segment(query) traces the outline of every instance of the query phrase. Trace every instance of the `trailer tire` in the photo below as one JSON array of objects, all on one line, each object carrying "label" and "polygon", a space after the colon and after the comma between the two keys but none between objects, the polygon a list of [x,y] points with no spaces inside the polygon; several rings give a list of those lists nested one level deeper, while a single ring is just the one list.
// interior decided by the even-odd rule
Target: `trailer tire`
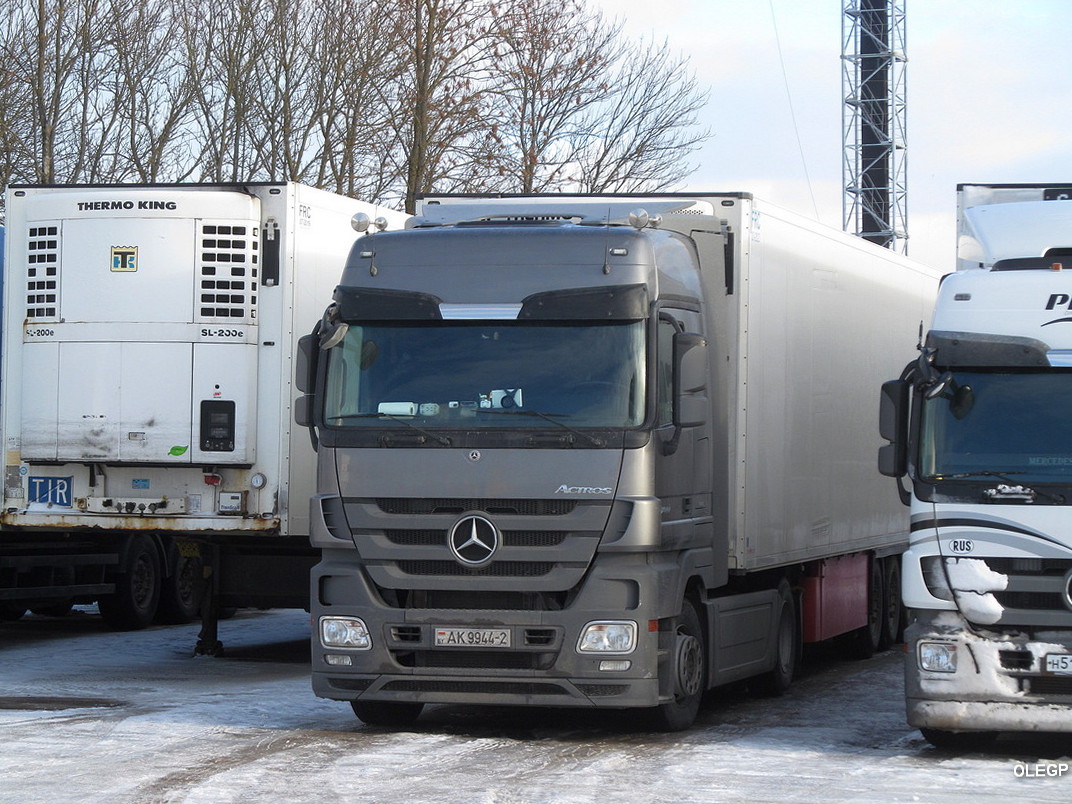
[{"label": "trailer tire", "polygon": [[685,730],[694,723],[699,711],[706,685],[707,653],[702,623],[695,603],[687,598],[683,603],[682,610],[676,620],[673,636],[674,643],[671,648],[675,657],[670,666],[674,675],[672,682],[674,693],[673,700],[655,707],[646,713],[648,726],[653,730],[667,732]]},{"label": "trailer tire", "polygon": [[161,589],[161,560],[155,543],[148,536],[140,535],[132,538],[121,556],[115,592],[101,597],[98,601],[99,610],[106,623],[115,630],[136,630],[148,626],[156,615]]},{"label": "trailer tire", "polygon": [[889,556],[884,561],[884,576],[883,580],[884,608],[883,629],[880,644],[882,650],[903,642],[903,635],[905,624],[904,608],[901,593],[901,579],[900,556]]},{"label": "trailer tire", "polygon": [[192,621],[199,616],[204,583],[203,564],[200,558],[191,556],[183,556],[174,544],[169,548],[170,558],[168,564],[172,569],[170,574],[163,579],[159,603],[157,619],[160,623],[173,624],[184,624]]},{"label": "trailer tire", "polygon": [[989,746],[997,738],[997,732],[955,732],[936,729],[922,728],[921,732],[924,738],[933,746],[940,749],[959,752],[980,750]]},{"label": "trailer tire", "polygon": [[402,727],[411,725],[417,720],[424,708],[424,704],[420,703],[380,701],[351,701],[351,706],[356,716],[367,725],[389,727]]},{"label": "trailer tire", "polygon": [[795,675],[800,654],[801,637],[795,600],[787,581],[783,580],[779,585],[779,594],[780,602],[775,643],[775,664],[773,668],[755,679],[752,686],[758,693],[770,696],[781,696],[788,690]]}]

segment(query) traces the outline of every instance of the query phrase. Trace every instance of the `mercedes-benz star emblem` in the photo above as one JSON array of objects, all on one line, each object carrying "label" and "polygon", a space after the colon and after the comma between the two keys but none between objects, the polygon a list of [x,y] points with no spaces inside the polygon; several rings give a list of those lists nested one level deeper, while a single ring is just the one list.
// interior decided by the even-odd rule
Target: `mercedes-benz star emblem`
[{"label": "mercedes-benz star emblem", "polygon": [[449,530],[448,541],[451,551],[460,562],[472,566],[485,564],[492,558],[499,546],[499,534],[495,526],[483,516],[472,514],[463,517]]}]

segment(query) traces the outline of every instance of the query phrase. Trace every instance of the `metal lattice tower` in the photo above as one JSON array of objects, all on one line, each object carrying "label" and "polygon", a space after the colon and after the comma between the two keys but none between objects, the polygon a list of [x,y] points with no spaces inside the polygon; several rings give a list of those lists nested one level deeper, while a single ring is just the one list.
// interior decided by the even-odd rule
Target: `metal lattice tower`
[{"label": "metal lattice tower", "polygon": [[844,0],[842,24],[843,106],[843,230],[900,253],[907,253],[906,163],[905,36],[905,0]]}]

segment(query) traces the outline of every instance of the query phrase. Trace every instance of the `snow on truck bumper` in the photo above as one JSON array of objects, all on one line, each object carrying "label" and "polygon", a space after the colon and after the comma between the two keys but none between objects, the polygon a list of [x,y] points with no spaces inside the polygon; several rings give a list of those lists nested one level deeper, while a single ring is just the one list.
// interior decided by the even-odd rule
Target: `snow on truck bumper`
[{"label": "snow on truck bumper", "polygon": [[974,634],[955,612],[927,612],[906,630],[905,680],[907,720],[914,727],[953,731],[1072,732],[1072,635],[1048,635],[1060,641],[1035,641],[1014,634]]}]

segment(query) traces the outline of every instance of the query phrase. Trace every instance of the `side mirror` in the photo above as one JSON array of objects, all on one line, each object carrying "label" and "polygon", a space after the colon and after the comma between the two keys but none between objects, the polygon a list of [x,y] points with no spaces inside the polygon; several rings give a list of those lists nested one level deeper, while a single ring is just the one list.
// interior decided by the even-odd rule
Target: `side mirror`
[{"label": "side mirror", "polygon": [[296,360],[295,382],[298,390],[305,394],[310,393],[314,390],[317,367],[317,356],[319,337],[315,332],[299,338]]},{"label": "side mirror", "polygon": [[299,338],[295,364],[295,386],[302,395],[295,400],[294,409],[294,419],[296,424],[309,429],[310,439],[315,452],[318,448],[318,438],[315,427],[315,392],[319,345],[319,324],[314,332]]},{"label": "side mirror", "polygon": [[706,391],[708,376],[707,342],[700,334],[679,332],[674,335],[673,348],[675,371],[674,423],[676,427],[691,427],[701,425],[707,421],[709,414],[709,400]]},{"label": "side mirror", "polygon": [[883,383],[880,398],[879,427],[880,435],[890,443],[880,448],[878,455],[878,469],[881,474],[892,477],[899,478],[907,474],[908,432],[908,422],[910,383],[906,380],[894,380]]}]

